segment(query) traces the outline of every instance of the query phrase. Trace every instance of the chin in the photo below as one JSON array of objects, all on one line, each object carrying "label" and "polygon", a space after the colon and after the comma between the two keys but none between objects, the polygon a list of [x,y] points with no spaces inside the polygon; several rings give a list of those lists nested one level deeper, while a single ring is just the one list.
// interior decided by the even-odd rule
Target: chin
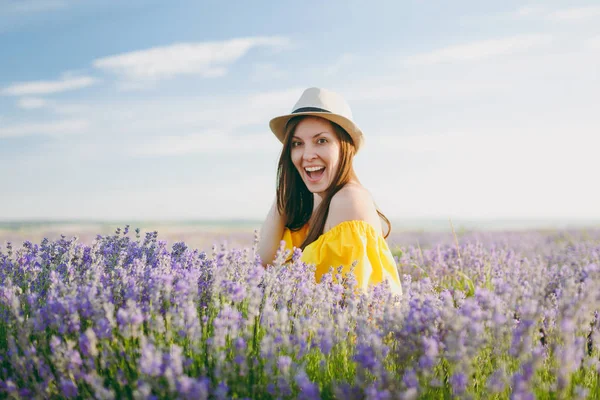
[{"label": "chin", "polygon": [[328,186],[329,185],[324,186],[320,185],[317,186],[308,184],[305,183],[309,191],[314,194],[321,194],[325,192],[327,190]]}]

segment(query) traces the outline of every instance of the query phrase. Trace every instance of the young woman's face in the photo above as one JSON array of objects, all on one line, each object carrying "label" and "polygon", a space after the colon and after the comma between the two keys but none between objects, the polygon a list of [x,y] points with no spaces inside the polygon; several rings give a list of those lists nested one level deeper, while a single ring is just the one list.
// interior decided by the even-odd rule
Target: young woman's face
[{"label": "young woman's face", "polygon": [[329,121],[318,117],[305,117],[297,125],[291,141],[291,157],[292,161],[310,192],[315,193],[324,193],[331,183],[337,170],[339,162],[340,142],[336,135],[332,125]]}]

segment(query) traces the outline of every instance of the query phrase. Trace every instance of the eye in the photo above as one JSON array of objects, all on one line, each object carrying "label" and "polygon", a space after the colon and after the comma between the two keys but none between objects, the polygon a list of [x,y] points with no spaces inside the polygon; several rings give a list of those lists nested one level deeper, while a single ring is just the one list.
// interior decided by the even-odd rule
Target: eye
[{"label": "eye", "polygon": [[298,146],[301,145],[301,142],[297,141],[293,141],[291,144],[292,149],[293,148]]},{"label": "eye", "polygon": [[317,141],[317,143],[322,144],[326,143],[329,141],[325,138],[319,138]]}]

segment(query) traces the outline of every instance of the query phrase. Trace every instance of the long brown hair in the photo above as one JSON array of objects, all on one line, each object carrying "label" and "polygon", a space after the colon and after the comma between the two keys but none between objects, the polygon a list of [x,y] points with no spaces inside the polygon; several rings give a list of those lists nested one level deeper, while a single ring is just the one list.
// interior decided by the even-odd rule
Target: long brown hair
[{"label": "long brown hair", "polygon": [[[277,177],[277,205],[279,213],[283,216],[287,228],[294,231],[301,229],[310,220],[314,205],[314,194],[308,190],[299,173],[291,159],[291,148],[292,138],[297,126],[305,116],[298,116],[290,119],[287,124],[284,142],[278,164]],[[322,200],[315,213],[314,222],[310,227],[306,238],[300,247],[303,251],[306,246],[315,241],[323,232],[329,209],[331,200],[335,194],[349,182],[353,175],[353,158],[356,152],[352,139],[348,133],[336,123],[328,120],[340,142],[340,154],[338,168],[330,185],[326,190]],[[391,222],[377,209],[377,214],[388,224],[388,231],[385,238],[389,236],[391,229]]]}]

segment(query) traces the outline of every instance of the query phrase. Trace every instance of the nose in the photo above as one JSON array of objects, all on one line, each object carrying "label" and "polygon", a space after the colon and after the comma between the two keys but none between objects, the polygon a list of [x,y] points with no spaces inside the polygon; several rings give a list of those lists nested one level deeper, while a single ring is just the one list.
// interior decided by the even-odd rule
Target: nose
[{"label": "nose", "polygon": [[314,147],[307,145],[306,144],[304,149],[303,156],[304,157],[302,157],[304,161],[309,161],[313,160],[317,158],[317,155],[315,150]]}]

